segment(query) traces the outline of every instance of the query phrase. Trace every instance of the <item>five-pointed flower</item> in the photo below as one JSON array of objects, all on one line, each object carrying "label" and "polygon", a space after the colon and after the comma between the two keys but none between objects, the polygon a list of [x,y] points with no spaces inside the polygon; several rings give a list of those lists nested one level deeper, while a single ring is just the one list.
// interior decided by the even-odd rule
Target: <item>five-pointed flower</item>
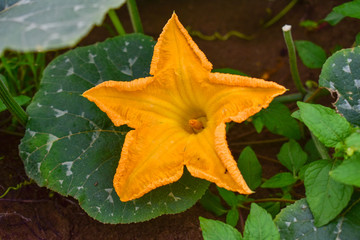
[{"label": "five-pointed flower", "polygon": [[155,47],[150,71],[151,77],[137,79],[130,82],[107,81],[87,91],[83,95],[104,111],[116,126],[126,124],[135,129],[130,131],[126,136],[117,170],[113,181],[115,189],[121,201],[127,201],[138,198],[158,187],[177,181],[182,176],[185,165],[192,176],[208,180],[215,183],[221,187],[244,194],[252,193],[243,178],[227,145],[226,138],[225,123],[230,121],[241,122],[270,104],[273,98],[285,92],[285,88],[275,83],[253,78],[219,73],[211,73],[212,65],[191,38],[179,21],[175,13],[165,26]]}]

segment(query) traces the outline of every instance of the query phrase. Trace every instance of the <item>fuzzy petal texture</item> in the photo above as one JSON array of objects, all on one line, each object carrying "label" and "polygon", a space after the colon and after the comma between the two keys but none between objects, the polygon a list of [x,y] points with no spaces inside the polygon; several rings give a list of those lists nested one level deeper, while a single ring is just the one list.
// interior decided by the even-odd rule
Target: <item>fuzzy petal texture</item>
[{"label": "fuzzy petal texture", "polygon": [[150,72],[154,76],[134,80],[130,82],[107,81],[85,92],[83,96],[94,102],[100,109],[106,113],[116,126],[126,124],[135,129],[127,134],[114,180],[114,187],[121,201],[129,201],[140,197],[158,187],[177,181],[182,176],[184,165],[192,175],[215,183],[221,187],[244,194],[252,193],[244,180],[228,147],[226,140],[225,123],[230,121],[241,122],[269,105],[273,98],[284,93],[286,89],[278,84],[259,79],[219,73],[211,73],[212,66],[204,54],[194,42],[179,21],[175,13],[165,26],[154,49]]}]

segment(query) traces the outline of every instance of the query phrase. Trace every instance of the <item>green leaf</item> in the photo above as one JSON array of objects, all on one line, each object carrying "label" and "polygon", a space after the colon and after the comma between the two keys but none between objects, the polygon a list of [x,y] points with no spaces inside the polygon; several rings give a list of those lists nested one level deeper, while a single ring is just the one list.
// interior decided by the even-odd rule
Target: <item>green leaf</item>
[{"label": "green leaf", "polygon": [[295,140],[291,139],[290,141],[284,144],[283,144],[277,157],[282,164],[292,172],[294,176],[306,162],[307,160],[307,154],[303,151],[301,147]]},{"label": "green leaf", "polygon": [[213,69],[212,72],[226,73],[238,75],[244,76],[248,76],[248,75],[238,70],[230,68],[221,68],[217,69]]},{"label": "green leaf", "polygon": [[255,190],[261,183],[262,169],[261,165],[258,160],[255,153],[251,148],[252,147],[246,146],[248,147],[244,148],[239,157],[238,162],[238,166],[247,184],[250,188],[250,189]]},{"label": "green leaf", "polygon": [[251,205],[250,213],[245,224],[244,235],[244,239],[249,240],[275,240],[280,239],[280,235],[274,223],[270,214],[265,210],[253,202]]},{"label": "green leaf", "polygon": [[280,211],[280,202],[262,202],[264,203],[259,203],[258,205],[263,208],[270,214],[271,214],[272,218],[274,218]]},{"label": "green leaf", "polygon": [[327,225],[320,227],[316,227],[314,224],[314,220],[313,216],[305,199],[301,199],[283,209],[274,220],[279,230],[282,239],[289,239],[308,240],[312,239],[323,240],[337,240],[341,239],[352,240],[356,240],[360,239],[360,227],[353,223],[347,214],[345,217],[340,217],[336,219]]},{"label": "green leaf", "polygon": [[[0,56],[4,49],[9,49],[21,51],[42,51],[61,48],[75,45],[84,36],[92,29],[95,24],[100,25],[109,9],[117,8],[124,4],[126,0],[64,0],[60,1],[42,0],[19,1],[11,7],[5,5],[7,1],[2,0],[0,7],[0,19],[1,23],[0,34]],[[16,1],[10,1],[11,4]]]},{"label": "green leaf", "polygon": [[297,102],[300,109],[301,118],[305,124],[310,130],[325,146],[330,147],[335,147],[338,142],[344,141],[346,137],[350,135],[352,131],[351,125],[347,122],[345,118],[338,114],[332,109],[316,104],[312,104],[301,102]]},{"label": "green leaf", "polygon": [[356,1],[353,1],[345,3],[333,8],[333,11],[344,16],[356,18],[360,19],[360,1],[358,0],[354,0]]},{"label": "green leaf", "polygon": [[324,19],[324,21],[328,22],[331,26],[334,26],[340,22],[345,16],[339,13],[333,11],[329,13]]},{"label": "green leaf", "polygon": [[284,136],[290,138],[296,139],[300,139],[301,135],[300,129],[298,124],[296,120],[291,117],[291,113],[289,109],[283,104],[276,102],[272,102],[269,107],[260,111],[256,116],[261,118],[264,124],[269,130],[270,132]]},{"label": "green leaf", "polygon": [[204,240],[222,240],[225,238],[228,240],[239,240],[243,239],[240,232],[239,232],[234,228],[231,226],[220,221],[208,219],[199,216],[201,231],[202,229],[202,233]]},{"label": "green leaf", "polygon": [[321,71],[319,82],[320,86],[328,88],[329,91],[336,92],[338,98],[335,104],[338,111],[351,123],[360,126],[360,90],[359,92],[360,84],[360,68],[358,67],[360,64],[360,47],[357,47],[349,49],[344,49],[337,52],[327,59]]},{"label": "green leaf", "polygon": [[322,159],[317,149],[313,140],[314,139],[309,139],[305,145],[304,149],[308,156],[308,158],[307,162],[311,162]]},{"label": "green leaf", "polygon": [[348,137],[345,140],[345,145],[347,154],[351,157],[354,152],[360,152],[360,131],[359,131],[352,134]]},{"label": "green leaf", "polygon": [[348,159],[343,162],[343,163],[333,170],[330,173],[331,178],[338,182],[345,184],[352,185],[357,186],[355,187],[360,187],[360,152],[357,152]]},{"label": "green leaf", "polygon": [[[22,106],[28,103],[31,99],[30,97],[23,95],[18,96],[14,97],[14,100],[21,106]],[[6,105],[1,101],[1,98],[0,101],[0,112],[1,112],[7,109]]]},{"label": "green leaf", "polygon": [[326,52],[319,46],[309,41],[295,41],[295,43],[296,49],[301,59],[305,66],[309,68],[321,68],[322,66],[325,62],[327,57],[326,56]]},{"label": "green leaf", "polygon": [[52,61],[44,71],[40,89],[27,109],[29,116],[25,135],[21,142],[20,153],[28,176],[33,179],[41,186],[45,186],[63,195],[69,195],[79,200],[81,207],[91,216],[99,221],[107,223],[126,223],[144,221],[165,214],[182,212],[192,206],[203,195],[209,184],[203,180],[194,178],[186,171],[179,181],[156,189],[138,199],[128,202],[121,202],[113,188],[113,179],[120,157],[121,150],[125,135],[129,129],[125,126],[115,127],[108,117],[93,103],[81,96],[83,92],[106,80],[128,81],[142,77],[149,76],[149,69],[155,42],[149,37],[139,34],[133,34],[122,37],[117,37],[95,45],[75,49],[68,52]]},{"label": "green leaf", "polygon": [[199,201],[202,206],[208,211],[212,212],[213,213],[217,216],[223,215],[223,214],[227,213],[228,210],[224,208],[224,207],[221,203],[220,197],[217,196],[213,194],[208,190],[207,190],[203,196]]},{"label": "green leaf", "polygon": [[226,216],[226,223],[234,227],[237,225],[239,218],[239,213],[237,208],[236,207],[232,207],[234,208],[230,209]]},{"label": "green leaf", "polygon": [[255,116],[251,118],[251,121],[254,126],[256,131],[258,132],[256,133],[261,133],[262,130],[264,126],[264,124],[261,117],[257,117]]},{"label": "green leaf", "polygon": [[314,216],[316,226],[322,226],[326,224],[332,220],[345,208],[349,201],[351,197],[353,191],[353,187],[337,182],[332,179],[329,174],[333,167],[333,163],[327,160],[320,160],[310,164],[305,173],[305,178],[304,183],[306,196],[311,210]]},{"label": "green leaf", "polygon": [[297,180],[292,174],[288,172],[283,172],[285,173],[279,173],[272,177],[266,181],[260,186],[263,188],[280,188],[284,187],[289,186],[295,183]]},{"label": "green leaf", "polygon": [[218,191],[220,195],[230,207],[237,206],[237,202],[238,202],[237,198],[234,192],[227,190],[223,188],[217,187]]}]

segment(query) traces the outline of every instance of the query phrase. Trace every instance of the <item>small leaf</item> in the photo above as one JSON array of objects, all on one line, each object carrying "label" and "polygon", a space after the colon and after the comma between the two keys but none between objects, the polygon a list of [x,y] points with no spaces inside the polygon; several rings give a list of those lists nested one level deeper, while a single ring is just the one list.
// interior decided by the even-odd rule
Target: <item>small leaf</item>
[{"label": "small leaf", "polygon": [[352,131],[351,125],[347,122],[345,118],[336,113],[333,109],[316,104],[312,104],[301,102],[297,102],[300,109],[301,118],[305,124],[310,130],[325,146],[330,147],[335,147],[338,142],[344,141],[346,137],[350,135]]},{"label": "small leaf", "polygon": [[290,138],[296,139],[300,139],[301,135],[299,126],[296,120],[291,117],[291,113],[289,109],[283,104],[276,102],[272,102],[269,107],[260,111],[255,117],[261,117],[263,124],[268,128],[270,132],[284,136]]},{"label": "small leaf", "polygon": [[270,214],[271,214],[272,218],[276,218],[275,217],[280,211],[280,202],[262,202],[264,203],[259,203],[258,205],[263,208]]},{"label": "small leaf", "polygon": [[331,178],[338,182],[340,182],[344,184],[353,185],[357,187],[360,187],[360,152],[353,154],[349,159],[348,159],[343,162],[343,163],[333,170],[330,173]]},{"label": "small leaf", "polygon": [[325,62],[327,57],[325,51],[319,46],[309,41],[295,41],[295,43],[296,49],[301,59],[305,66],[309,68],[321,68],[322,66]]},{"label": "small leaf", "polygon": [[261,133],[262,130],[264,126],[264,124],[261,117],[253,116],[255,117],[250,118],[253,120],[251,121],[254,126],[256,131],[258,132],[256,133]]},{"label": "small leaf", "polygon": [[218,190],[220,195],[230,207],[237,206],[237,202],[238,202],[237,198],[234,192],[227,190],[223,188],[217,187]]},{"label": "small leaf", "polygon": [[240,232],[239,232],[234,228],[231,226],[220,221],[208,219],[199,216],[201,231],[202,229],[202,233],[204,240],[220,240],[224,239],[225,236],[227,240],[239,240],[243,239]]},{"label": "small leaf", "polygon": [[261,183],[262,169],[261,165],[258,160],[255,153],[251,148],[252,147],[246,146],[248,147],[244,148],[239,157],[238,162],[238,166],[247,184],[250,188],[250,189],[255,190]]},{"label": "small leaf", "polygon": [[332,220],[345,208],[349,201],[351,197],[353,191],[353,187],[337,182],[330,178],[329,172],[333,169],[333,163],[327,160],[320,160],[310,164],[305,173],[305,178],[304,182],[306,193],[307,200],[309,204],[311,210],[314,216],[316,226],[322,226],[326,224]]},{"label": "small leaf", "polygon": [[239,213],[237,208],[235,207],[234,207],[227,213],[226,218],[226,223],[234,227],[237,225],[239,218]]},{"label": "small leaf", "polygon": [[213,69],[212,72],[226,73],[231,74],[239,75],[244,76],[248,76],[248,75],[238,70],[230,68],[220,68],[218,69]]},{"label": "small leaf", "polygon": [[338,111],[351,123],[360,126],[360,94],[359,90],[360,86],[360,68],[358,67],[360,64],[360,47],[355,47],[350,49],[344,49],[337,52],[327,59],[323,67],[320,75],[319,84],[320,86],[328,88],[329,91],[336,92],[338,98],[335,104]]},{"label": "small leaf", "polygon": [[307,154],[303,151],[301,147],[296,141],[291,139],[290,141],[284,144],[283,144],[277,157],[282,164],[287,168],[295,175],[306,162],[307,160]]},{"label": "small leaf", "polygon": [[[23,95],[18,96],[14,97],[14,100],[21,106],[22,106],[28,103],[31,99],[30,97]],[[6,105],[1,101],[1,98],[0,101],[0,112],[1,112],[7,109]]]},{"label": "small leaf", "polygon": [[272,220],[271,215],[267,211],[260,207],[255,203],[251,204],[250,214],[249,214],[245,224],[244,235],[244,239],[249,240],[276,240],[280,239],[280,235],[277,228]]},{"label": "small leaf", "polygon": [[280,188],[292,185],[293,184],[297,181],[292,174],[288,172],[283,172],[285,173],[279,173],[272,177],[266,181],[260,186],[263,188]]},{"label": "small leaf", "polygon": [[281,211],[274,220],[279,230],[282,239],[291,239],[308,240],[312,239],[321,240],[337,240],[341,239],[352,240],[356,240],[360,239],[360,227],[350,220],[347,214],[345,217],[340,217],[336,219],[327,225],[320,227],[316,227],[314,224],[314,219],[305,198],[297,201],[293,204],[288,206]]},{"label": "small leaf", "polygon": [[221,203],[221,199],[217,196],[213,194],[208,190],[207,190],[203,196],[199,201],[202,206],[202,207],[218,216],[225,214],[227,211]]},{"label": "small leaf", "polygon": [[356,0],[354,1],[353,1],[345,3],[333,8],[333,11],[344,16],[356,18],[360,19],[360,1]]},{"label": "small leaf", "polygon": [[341,14],[334,11],[330,12],[324,19],[324,21],[328,22],[331,26],[334,26],[340,22],[345,16]]},{"label": "small leaf", "polygon": [[[22,1],[7,8],[0,12],[0,19],[1,23],[0,34],[0,56],[4,49],[9,49],[23,51],[43,51],[51,49],[73,46],[92,29],[95,24],[100,25],[109,9],[117,8],[124,4],[126,0],[77,0],[47,1],[44,0],[40,1]],[[4,7],[2,4],[0,7]]]}]

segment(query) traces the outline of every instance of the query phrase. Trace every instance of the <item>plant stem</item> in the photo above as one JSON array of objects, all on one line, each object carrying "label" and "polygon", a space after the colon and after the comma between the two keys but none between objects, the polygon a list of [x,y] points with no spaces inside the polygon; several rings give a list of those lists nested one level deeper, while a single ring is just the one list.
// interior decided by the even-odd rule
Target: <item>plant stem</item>
[{"label": "plant stem", "polygon": [[278,202],[291,203],[295,203],[295,200],[284,199],[280,198],[265,198],[263,199],[258,199],[250,201],[245,202],[244,204],[258,203],[267,202]]},{"label": "plant stem", "polygon": [[315,146],[319,153],[322,159],[331,159],[326,148],[311,131],[310,133],[312,138],[314,142]]},{"label": "plant stem", "polygon": [[136,3],[136,1],[134,0],[127,0],[127,5],[131,20],[133,28],[136,33],[144,33],[140,17]]},{"label": "plant stem", "polygon": [[288,51],[290,68],[293,80],[297,89],[302,95],[303,97],[306,93],[306,91],[301,82],[297,66],[297,62],[296,55],[295,46],[292,38],[291,31],[291,26],[289,25],[284,25],[282,29],[285,41]]},{"label": "plant stem", "polygon": [[12,115],[16,117],[23,126],[25,126],[28,118],[26,113],[21,107],[14,99],[11,95],[4,83],[5,79],[6,78],[2,75],[0,75],[0,98],[6,106],[8,110],[12,113]]},{"label": "plant stem", "polygon": [[283,9],[274,17],[266,23],[265,23],[263,27],[266,28],[272,25],[285,15],[288,11],[290,11],[293,6],[299,1],[297,0],[293,0]]},{"label": "plant stem", "polygon": [[286,103],[300,101],[298,100],[302,100],[303,97],[301,93],[292,93],[294,94],[290,94],[282,96],[277,97],[272,101],[275,102]]},{"label": "plant stem", "polygon": [[120,36],[124,36],[126,33],[116,13],[114,9],[110,9],[112,10],[109,10],[108,14],[116,30]]}]

